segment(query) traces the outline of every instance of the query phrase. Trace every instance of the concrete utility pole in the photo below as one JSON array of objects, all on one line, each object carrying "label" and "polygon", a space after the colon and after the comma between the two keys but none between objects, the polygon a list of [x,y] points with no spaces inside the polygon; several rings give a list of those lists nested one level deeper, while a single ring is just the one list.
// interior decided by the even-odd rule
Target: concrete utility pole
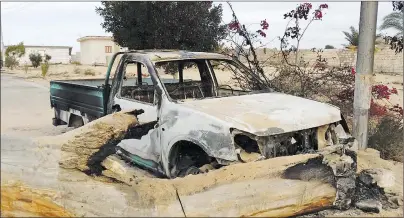
[{"label": "concrete utility pole", "polygon": [[378,2],[376,1],[362,1],[361,4],[359,34],[359,42],[357,56],[356,69],[357,73],[355,77],[354,109],[353,131],[353,135],[358,141],[359,149],[363,150],[367,148],[368,138],[368,119],[371,97],[371,90],[374,58],[376,31],[377,20]]},{"label": "concrete utility pole", "polygon": [[[3,61],[4,57],[3,58],[4,53],[3,55],[4,46],[3,33],[2,29],[3,31],[2,23],[2,19],[0,19],[0,25],[1,39],[1,43],[0,47],[1,46],[0,50],[1,54],[1,58],[2,60],[0,61]],[[1,3],[0,5],[0,10],[1,8]]]}]

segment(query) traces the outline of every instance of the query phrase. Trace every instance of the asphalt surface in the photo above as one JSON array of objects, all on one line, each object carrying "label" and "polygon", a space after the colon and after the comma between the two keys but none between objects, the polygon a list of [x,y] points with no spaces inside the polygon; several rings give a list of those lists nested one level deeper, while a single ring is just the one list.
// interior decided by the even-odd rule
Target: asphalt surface
[{"label": "asphalt surface", "polygon": [[50,190],[57,193],[54,201],[79,216],[132,216],[139,213],[138,209],[132,208],[128,203],[127,197],[131,197],[133,191],[127,186],[120,184],[100,182],[78,171],[61,169],[57,164],[60,157],[60,148],[38,143],[38,138],[49,136],[58,135],[69,130],[66,126],[53,127],[52,123],[53,111],[50,107],[49,92],[49,87],[1,73],[1,184],[17,182],[39,190]]},{"label": "asphalt surface", "polygon": [[46,164],[50,162],[47,161],[36,152],[33,151],[38,147],[34,144],[34,139],[41,136],[47,136],[60,134],[68,130],[66,127],[56,127],[52,126],[51,119],[53,115],[53,111],[50,107],[49,96],[49,90],[46,86],[42,86],[35,83],[25,81],[12,76],[6,75],[2,73],[1,76],[1,169],[2,175],[9,173],[21,179],[26,177],[35,178],[35,168],[42,168],[42,170],[47,170]]}]

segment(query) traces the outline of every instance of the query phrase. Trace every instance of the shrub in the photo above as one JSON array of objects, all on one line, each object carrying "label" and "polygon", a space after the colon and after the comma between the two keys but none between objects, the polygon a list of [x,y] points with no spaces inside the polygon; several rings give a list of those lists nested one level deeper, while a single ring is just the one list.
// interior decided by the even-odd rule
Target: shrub
[{"label": "shrub", "polygon": [[73,64],[77,66],[77,65],[81,65],[82,64],[78,61],[72,61],[74,62],[70,62]]},{"label": "shrub", "polygon": [[51,58],[51,56],[47,54],[45,54],[45,62],[49,62],[49,61]]},{"label": "shrub", "polygon": [[331,45],[327,45],[326,44],[325,49],[335,49],[335,47]]},{"label": "shrub", "polygon": [[45,77],[49,69],[49,63],[47,62],[41,64],[42,77]]},{"label": "shrub", "polygon": [[7,67],[11,69],[13,69],[19,65],[19,63],[17,59],[15,58],[17,57],[11,56],[6,56],[5,61],[5,67]]},{"label": "shrub", "polygon": [[81,70],[80,69],[75,67],[74,70],[75,75],[76,74],[80,74],[81,72]]},{"label": "shrub", "polygon": [[18,43],[20,44],[8,46],[5,52],[6,57],[9,56],[13,56],[22,57],[25,53],[25,47],[23,43],[23,42]]},{"label": "shrub", "polygon": [[42,56],[40,54],[36,53],[37,54],[31,53],[29,56],[29,58],[31,62],[33,67],[35,68],[39,67],[42,61]]},{"label": "shrub", "polygon": [[370,137],[369,136],[368,146],[375,149],[379,150],[382,158],[385,159],[389,159],[397,161],[403,162],[404,143],[403,142],[403,126],[402,119],[392,116],[387,115],[382,118],[375,126],[369,129],[369,133]]},{"label": "shrub", "polygon": [[95,76],[95,72],[91,69],[86,69],[84,72],[85,75],[88,75]]}]

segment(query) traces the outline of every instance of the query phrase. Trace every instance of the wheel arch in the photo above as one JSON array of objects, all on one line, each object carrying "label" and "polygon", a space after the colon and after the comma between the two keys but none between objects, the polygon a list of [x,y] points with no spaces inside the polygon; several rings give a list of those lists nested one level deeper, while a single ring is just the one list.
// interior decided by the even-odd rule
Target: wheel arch
[{"label": "wheel arch", "polygon": [[203,151],[206,155],[210,157],[215,158],[216,157],[212,156],[212,152],[207,147],[207,146],[202,143],[201,143],[195,139],[187,137],[177,137],[170,143],[167,149],[167,152],[165,168],[166,173],[170,178],[171,176],[171,166],[175,160],[176,155],[178,155],[178,148],[184,144],[189,144],[198,148]]},{"label": "wheel arch", "polygon": [[77,122],[81,123],[81,126],[84,125],[84,121],[83,117],[76,115],[77,114],[70,113],[69,118],[68,127],[72,127],[75,122]]}]

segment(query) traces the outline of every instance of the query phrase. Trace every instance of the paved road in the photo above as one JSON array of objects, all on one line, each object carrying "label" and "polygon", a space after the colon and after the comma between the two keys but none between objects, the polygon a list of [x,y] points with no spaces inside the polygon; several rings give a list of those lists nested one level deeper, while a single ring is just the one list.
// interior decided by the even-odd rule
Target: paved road
[{"label": "paved road", "polygon": [[37,166],[42,163],[43,168],[48,161],[44,161],[43,157],[39,157],[38,154],[32,151],[38,147],[33,143],[33,139],[40,136],[56,135],[66,131],[66,127],[57,127],[52,126],[51,120],[53,112],[49,105],[49,91],[47,87],[39,85],[35,83],[25,81],[2,73],[1,78],[1,165],[2,175],[6,173],[10,173],[21,178],[33,176],[33,166]]},{"label": "paved road", "polygon": [[56,135],[60,134],[68,130],[65,126],[55,127],[52,124],[53,111],[50,107],[48,87],[29,82],[6,74],[1,72],[1,184],[13,181],[19,181],[30,187],[51,190],[58,193],[54,200],[79,216],[128,216],[141,215],[140,210],[127,205],[132,201],[127,199],[132,197],[133,191],[129,187],[118,184],[99,182],[84,174],[77,171],[59,169],[58,164],[60,153],[60,148],[35,143],[36,137]]},{"label": "paved road", "polygon": [[60,133],[61,128],[53,128],[51,120],[53,116],[53,111],[50,107],[49,92],[49,88],[32,82],[28,82],[9,75],[1,74],[1,133],[13,134],[17,133],[22,134],[27,137],[31,137],[51,134],[52,135]]}]

